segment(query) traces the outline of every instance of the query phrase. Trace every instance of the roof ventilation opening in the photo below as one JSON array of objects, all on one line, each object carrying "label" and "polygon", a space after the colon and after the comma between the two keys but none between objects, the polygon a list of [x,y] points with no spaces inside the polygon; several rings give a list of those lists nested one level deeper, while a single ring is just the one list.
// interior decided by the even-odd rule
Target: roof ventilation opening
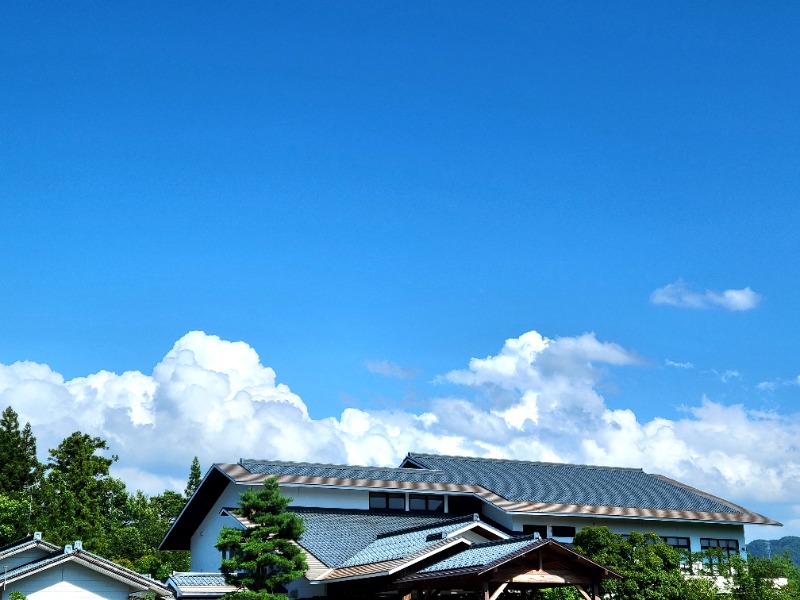
[{"label": "roof ventilation opening", "polygon": [[38,531],[33,534],[33,540],[37,541],[41,541],[42,539],[42,532],[38,532]]},{"label": "roof ventilation opening", "polygon": [[82,541],[80,540],[76,540],[74,543],[74,548],[76,551],[79,550],[83,550]]},{"label": "roof ventilation opening", "polygon": [[69,554],[73,553],[73,547],[71,544],[67,544],[64,548],[64,552],[65,554]]},{"label": "roof ventilation opening", "polygon": [[427,534],[426,541],[428,542],[432,541],[436,541],[444,539],[444,533],[442,532],[435,532],[437,533],[432,533],[428,535]]}]

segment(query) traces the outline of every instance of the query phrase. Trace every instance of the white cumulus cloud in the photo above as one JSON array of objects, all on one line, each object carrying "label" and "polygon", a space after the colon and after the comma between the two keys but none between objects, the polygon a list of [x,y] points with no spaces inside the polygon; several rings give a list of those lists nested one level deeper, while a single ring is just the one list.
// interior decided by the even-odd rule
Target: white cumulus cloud
[{"label": "white cumulus cloud", "polygon": [[754,291],[749,287],[741,289],[728,289],[720,291],[710,290],[699,291],[691,289],[681,279],[654,290],[651,294],[650,299],[652,303],[670,305],[682,308],[703,309],[717,308],[732,311],[747,311],[756,308],[762,300],[762,295]]},{"label": "white cumulus cloud", "polygon": [[230,342],[202,332],[190,332],[180,339],[149,374],[133,371],[118,374],[102,371],[68,381],[45,365],[29,362],[0,365],[0,404],[13,406],[23,422],[31,422],[42,455],[75,430],[103,437],[121,460],[113,468],[132,487],[155,493],[167,488],[182,490],[192,457],[198,455],[202,466],[248,457],[361,464],[397,465],[407,451],[640,467],[669,476],[739,502],[788,502],[800,494],[800,416],[754,411],[740,405],[726,405],[704,397],[693,404],[677,398],[689,407],[682,418],[641,420],[633,409],[610,409],[600,391],[615,369],[633,367],[643,362],[636,353],[617,344],[598,340],[594,334],[549,339],[534,331],[507,340],[496,354],[470,360],[465,368],[439,376],[451,393],[427,399],[423,411],[346,409],[336,417],[312,419],[306,405],[245,342]]}]

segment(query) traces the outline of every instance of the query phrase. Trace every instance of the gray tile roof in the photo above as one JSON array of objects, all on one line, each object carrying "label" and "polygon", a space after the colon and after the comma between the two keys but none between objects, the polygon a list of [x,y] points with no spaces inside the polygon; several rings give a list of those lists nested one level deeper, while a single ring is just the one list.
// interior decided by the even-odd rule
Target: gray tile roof
[{"label": "gray tile roof", "polygon": [[[358,510],[288,507],[304,519],[306,530],[299,541],[301,545],[329,567],[340,567],[378,540],[379,536],[420,527],[429,527],[454,521],[439,515],[431,515],[408,513],[395,513]],[[387,542],[374,551],[376,556],[388,553],[392,542]]]},{"label": "gray tile roof", "polygon": [[476,521],[478,517],[474,516],[443,520],[439,523],[433,524],[381,535],[374,541],[340,565],[346,567],[393,560],[409,556],[437,544],[451,533],[462,529],[469,524]]},{"label": "gray tile roof", "polygon": [[183,572],[173,573],[168,580],[178,586],[183,586],[202,587],[206,586],[211,587],[221,587],[227,585],[222,573]]},{"label": "gray tile roof", "polygon": [[443,473],[449,482],[460,484],[477,484],[511,501],[597,506],[638,507],[653,509],[731,513],[742,513],[739,509],[638,469],[462,457],[409,453],[408,459],[424,469]]},{"label": "gray tile roof", "polygon": [[329,478],[382,480],[412,482],[437,483],[447,483],[447,477],[442,473],[427,469],[423,470],[412,468],[391,468],[356,466],[257,460],[253,459],[241,459],[239,464],[251,473],[270,476],[287,475]]},{"label": "gray tile roof", "polygon": [[525,536],[478,544],[474,544],[466,550],[433,564],[426,568],[419,571],[421,573],[428,573],[473,567],[485,566],[530,546],[532,549],[544,542],[540,540],[536,540],[531,536]]}]

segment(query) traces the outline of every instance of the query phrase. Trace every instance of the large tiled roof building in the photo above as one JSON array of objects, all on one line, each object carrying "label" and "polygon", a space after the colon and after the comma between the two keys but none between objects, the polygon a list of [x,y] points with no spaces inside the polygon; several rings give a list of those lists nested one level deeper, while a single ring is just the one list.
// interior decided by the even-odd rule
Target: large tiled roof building
[{"label": "large tiled roof building", "polygon": [[[600,577],[615,575],[575,553],[568,546],[577,531],[586,526],[605,525],[617,533],[655,532],[674,546],[693,551],[717,546],[729,552],[744,551],[744,524],[780,525],[775,521],[720,498],[665,477],[634,469],[409,453],[398,468],[365,467],[244,459],[235,464],[214,464],[161,545],[165,549],[191,549],[192,571],[213,572],[219,569],[220,555],[214,546],[220,529],[226,525],[248,527],[234,513],[240,492],[273,476],[279,483],[283,494],[292,498],[291,509],[303,517],[307,528],[300,541],[310,566],[305,578],[289,587],[292,597],[411,597],[440,585],[457,595],[461,589],[470,594],[484,586],[489,597],[504,585],[577,585],[590,596]],[[502,563],[504,573],[516,572],[511,581],[493,581],[490,575]],[[538,571],[530,565],[540,565],[557,565],[552,572]]]}]

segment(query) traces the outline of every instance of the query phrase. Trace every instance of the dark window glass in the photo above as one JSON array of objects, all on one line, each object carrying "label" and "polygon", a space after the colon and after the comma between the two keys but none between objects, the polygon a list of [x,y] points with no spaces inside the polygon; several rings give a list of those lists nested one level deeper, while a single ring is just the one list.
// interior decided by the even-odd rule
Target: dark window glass
[{"label": "dark window glass", "polygon": [[670,546],[674,548],[681,549],[689,549],[690,545],[689,538],[681,537],[670,537],[672,536],[662,538],[665,543]]},{"label": "dark window glass", "polygon": [[427,504],[425,496],[417,495],[411,495],[409,498],[409,510],[418,511],[423,511],[427,510]]},{"label": "dark window glass", "polygon": [[388,510],[405,510],[405,498],[404,494],[388,494]]},{"label": "dark window glass", "polygon": [[523,533],[530,535],[538,533],[541,538],[547,538],[547,525],[542,525],[524,524],[523,527]]},{"label": "dark window glass", "polygon": [[369,496],[369,507],[373,510],[405,510],[405,499],[404,494],[377,492],[371,492]]},{"label": "dark window glass", "polygon": [[427,496],[427,510],[431,512],[444,512],[444,498],[439,496]]},{"label": "dark window glass", "polygon": [[576,528],[569,526],[552,526],[552,533],[553,537],[574,537],[576,532]]},{"label": "dark window glass", "polygon": [[387,509],[387,499],[385,493],[377,493],[373,492],[369,494],[369,505],[370,509],[376,510]]},{"label": "dark window glass", "polygon": [[416,511],[439,512],[444,512],[444,497],[433,495],[411,495],[409,498],[409,510]]}]

